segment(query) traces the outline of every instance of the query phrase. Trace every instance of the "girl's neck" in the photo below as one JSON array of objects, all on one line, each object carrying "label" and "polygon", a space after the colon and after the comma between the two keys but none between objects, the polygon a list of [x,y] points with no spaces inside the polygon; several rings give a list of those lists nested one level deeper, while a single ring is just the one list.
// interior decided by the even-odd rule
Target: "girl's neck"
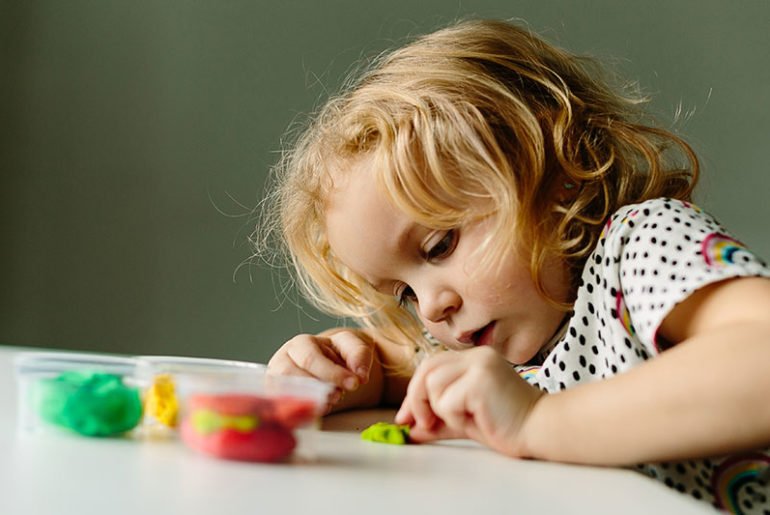
[{"label": "girl's neck", "polygon": [[572,310],[564,314],[564,316],[560,324],[548,341],[540,350],[536,356],[536,360],[541,364],[551,352],[558,342],[562,339],[566,332],[569,325],[569,321],[573,314]]}]

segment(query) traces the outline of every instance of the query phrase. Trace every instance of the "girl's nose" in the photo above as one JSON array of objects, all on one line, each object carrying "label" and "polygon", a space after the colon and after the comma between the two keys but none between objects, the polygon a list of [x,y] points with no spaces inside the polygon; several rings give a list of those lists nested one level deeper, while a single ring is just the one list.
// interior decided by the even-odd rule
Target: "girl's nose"
[{"label": "girl's nose", "polygon": [[418,302],[418,307],[422,316],[431,322],[436,323],[443,321],[456,312],[460,307],[462,303],[461,297],[452,289],[447,288],[424,291],[423,295],[417,294]]}]

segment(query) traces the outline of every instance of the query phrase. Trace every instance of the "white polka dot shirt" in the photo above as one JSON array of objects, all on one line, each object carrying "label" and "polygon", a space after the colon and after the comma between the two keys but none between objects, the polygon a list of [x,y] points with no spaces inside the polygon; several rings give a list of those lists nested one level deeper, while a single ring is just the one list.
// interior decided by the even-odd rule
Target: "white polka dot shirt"
[{"label": "white polka dot shirt", "polygon": [[[554,392],[585,382],[596,381],[626,371],[665,350],[668,344],[656,334],[662,322],[672,308],[700,288],[712,283],[734,277],[759,276],[770,277],[770,270],[766,264],[726,231],[715,219],[692,204],[670,199],[655,199],[621,208],[607,222],[596,248],[586,262],[572,315],[562,337],[541,352],[535,365],[517,367],[522,377],[544,390]],[[672,463],[638,465],[639,470],[671,487],[726,510],[738,513],[770,513],[770,488],[766,480],[769,475],[770,451],[766,449],[722,458]]]}]

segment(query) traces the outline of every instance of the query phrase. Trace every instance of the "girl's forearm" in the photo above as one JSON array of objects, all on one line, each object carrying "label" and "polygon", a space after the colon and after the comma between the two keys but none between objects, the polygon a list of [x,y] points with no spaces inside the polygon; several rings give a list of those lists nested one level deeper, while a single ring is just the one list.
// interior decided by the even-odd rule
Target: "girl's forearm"
[{"label": "girl's forearm", "polygon": [[712,456],[770,445],[770,321],[735,323],[685,341],[662,355],[628,372],[604,381],[579,386],[559,393],[543,396],[533,409],[521,433],[516,454],[541,459],[589,464],[618,465]]}]

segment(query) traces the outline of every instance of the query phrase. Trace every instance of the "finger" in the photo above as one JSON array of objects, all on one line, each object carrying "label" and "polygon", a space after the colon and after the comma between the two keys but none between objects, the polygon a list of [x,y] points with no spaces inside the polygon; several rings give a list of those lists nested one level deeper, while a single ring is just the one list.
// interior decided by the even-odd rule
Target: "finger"
[{"label": "finger", "polygon": [[433,429],[429,430],[422,427],[414,427],[410,429],[409,440],[415,443],[426,443],[439,440],[465,438],[464,434],[459,434],[451,428],[442,423],[436,425]]},{"label": "finger", "polygon": [[278,363],[274,363],[271,361],[268,365],[267,373],[273,375],[283,375],[304,377],[317,378],[310,373],[300,368],[293,362],[287,358],[287,362]]},{"label": "finger", "polygon": [[314,377],[314,376],[301,368],[290,358],[285,347],[282,347],[272,356],[268,362],[267,367],[269,374],[298,376],[309,377]]},{"label": "finger", "polygon": [[[425,443],[438,440],[463,438],[467,437],[462,428],[456,427],[456,422],[445,420],[444,414],[434,401],[431,400],[430,407],[436,420],[432,423],[422,424],[414,424],[410,430],[410,439],[417,443]],[[426,381],[427,385],[433,383],[434,391],[451,389],[456,381],[452,379],[457,377],[457,370],[451,370],[443,371],[441,366],[438,370],[441,374],[435,374],[436,371],[429,375],[435,377]],[[433,395],[429,393],[429,398]],[[430,391],[431,386],[427,387]],[[440,398],[444,398],[442,394]]]},{"label": "finger", "polygon": [[[286,352],[279,351],[272,357],[268,363],[268,368],[267,373],[270,375],[283,375],[303,377],[318,379],[317,377],[299,367],[288,357]],[[327,397],[327,407],[337,403],[341,398],[341,390],[338,388],[334,388]]]},{"label": "finger", "polygon": [[321,340],[319,343],[319,350],[331,361],[336,364],[346,368],[346,364],[344,360],[339,353],[332,345]]},{"label": "finger", "polygon": [[[394,419],[397,424],[406,424],[413,428],[418,427],[435,427],[439,422],[438,418],[433,414],[427,401],[427,397],[414,393],[416,389],[413,385],[407,388],[407,394]],[[414,377],[409,385],[416,384]]]},{"label": "finger", "polygon": [[344,391],[339,388],[335,388],[328,394],[328,401],[331,406],[341,401],[344,396]]},{"label": "finger", "polygon": [[410,420],[408,423],[414,427],[423,427],[429,429],[435,427],[440,421],[433,411],[431,407],[427,389],[426,380],[428,374],[434,365],[434,361],[430,359],[423,362],[418,368],[409,383],[406,395],[401,407],[397,415],[397,420]]},{"label": "finger", "polygon": [[340,362],[340,358],[330,347],[330,343],[327,338],[319,337],[309,337],[287,346],[287,356],[296,368],[304,371],[314,377],[348,390],[358,388],[358,378]]},{"label": "finger", "polygon": [[412,415],[411,411],[406,404],[402,404],[394,417],[394,421],[396,424],[414,426],[415,422],[414,416]]},{"label": "finger", "polygon": [[457,360],[443,362],[441,366],[432,369],[426,376],[425,382],[427,396],[433,413],[441,419],[445,425],[454,430],[461,430],[465,424],[466,410],[464,391],[467,381],[463,380],[466,369],[463,363]]},{"label": "finger", "polygon": [[416,432],[416,438],[426,441],[451,437],[455,438],[459,436],[451,426],[461,422],[462,418],[451,410],[448,406],[443,408],[447,414],[453,416],[457,422],[448,423],[440,409],[440,402],[447,388],[461,378],[466,368],[461,354],[448,352],[433,356],[421,364],[410,383],[405,401],[397,414],[396,423],[408,423]]},{"label": "finger", "polygon": [[369,378],[369,374],[375,354],[373,343],[350,331],[343,331],[335,334],[331,337],[332,343],[341,356],[348,369],[355,373],[361,382],[365,384]]}]

